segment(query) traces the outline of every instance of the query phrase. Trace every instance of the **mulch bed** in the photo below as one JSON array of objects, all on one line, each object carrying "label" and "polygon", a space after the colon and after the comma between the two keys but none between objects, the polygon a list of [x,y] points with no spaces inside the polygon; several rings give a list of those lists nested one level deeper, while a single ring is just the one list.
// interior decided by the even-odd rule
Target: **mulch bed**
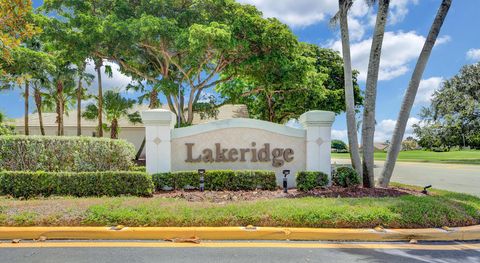
[{"label": "mulch bed", "polygon": [[330,187],[323,189],[317,189],[307,192],[302,192],[295,189],[291,189],[285,194],[282,190],[270,191],[259,190],[253,191],[207,191],[203,192],[192,190],[188,190],[166,191],[158,192],[153,196],[157,197],[174,198],[184,199],[190,202],[212,202],[219,203],[241,201],[248,201],[281,198],[295,198],[308,197],[331,198],[352,198],[373,197],[377,198],[382,197],[396,197],[406,195],[413,195],[420,196],[425,195],[418,191],[398,187],[384,188],[352,188]]}]

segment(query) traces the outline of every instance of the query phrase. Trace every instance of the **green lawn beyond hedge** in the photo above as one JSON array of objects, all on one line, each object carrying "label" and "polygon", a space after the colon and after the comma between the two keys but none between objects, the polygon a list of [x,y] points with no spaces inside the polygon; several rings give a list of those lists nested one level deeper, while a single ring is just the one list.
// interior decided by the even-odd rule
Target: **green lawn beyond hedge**
[{"label": "green lawn beyond hedge", "polygon": [[[401,151],[398,157],[398,161],[411,162],[421,162],[444,163],[474,164],[480,165],[480,150],[461,151],[441,152],[437,152],[418,150],[413,151]],[[346,159],[350,158],[348,153],[332,153],[332,158]],[[374,155],[376,160],[385,160],[387,152],[375,152]]]},{"label": "green lawn beyond hedge", "polygon": [[243,226],[247,225],[297,227],[372,227],[376,226],[410,228],[472,225],[480,223],[480,198],[467,195],[434,190],[435,196],[404,196],[392,198],[316,198],[310,197],[294,199],[277,199],[220,203],[204,202],[190,202],[180,199],[153,197],[155,198],[125,197],[82,198],[63,198],[55,197],[43,199],[22,200],[0,197],[0,225],[5,226],[110,226],[114,225],[139,226]]}]

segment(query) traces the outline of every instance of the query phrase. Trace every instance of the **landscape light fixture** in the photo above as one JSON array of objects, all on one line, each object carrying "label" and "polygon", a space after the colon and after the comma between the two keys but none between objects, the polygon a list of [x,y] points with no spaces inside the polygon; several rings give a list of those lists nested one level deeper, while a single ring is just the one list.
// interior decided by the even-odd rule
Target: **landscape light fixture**
[{"label": "landscape light fixture", "polygon": [[425,186],[423,190],[421,192],[426,195],[428,195],[427,189],[431,188],[432,186],[433,185],[429,185]]},{"label": "landscape light fixture", "polygon": [[283,181],[283,185],[284,193],[287,193],[288,191],[288,184],[287,177],[290,173],[290,170],[283,170],[282,172],[284,176]]},{"label": "landscape light fixture", "polygon": [[198,173],[200,177],[200,191],[203,192],[204,192],[204,188],[205,186],[204,181],[205,169],[198,169]]}]

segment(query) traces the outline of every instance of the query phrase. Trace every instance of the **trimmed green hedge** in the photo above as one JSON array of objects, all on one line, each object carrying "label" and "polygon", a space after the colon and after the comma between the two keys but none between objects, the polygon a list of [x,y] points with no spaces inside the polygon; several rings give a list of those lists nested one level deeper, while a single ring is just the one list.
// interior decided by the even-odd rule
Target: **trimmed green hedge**
[{"label": "trimmed green hedge", "polygon": [[[238,190],[253,190],[257,189],[270,190],[274,190],[277,188],[275,172],[271,171],[243,170],[245,171],[221,170],[207,170],[204,177],[205,189],[214,191],[227,190],[237,191]],[[180,171],[182,172],[162,173],[152,175],[156,191],[167,190],[192,189],[199,189],[200,177],[197,171]]]},{"label": "trimmed green hedge", "polygon": [[146,172],[146,167],[144,166],[133,166],[128,170],[132,171],[141,172]]},{"label": "trimmed green hedge", "polygon": [[297,189],[301,191],[308,191],[318,187],[324,187],[328,185],[328,175],[322,172],[316,171],[302,171],[297,173],[296,178]]},{"label": "trimmed green hedge", "polygon": [[0,170],[17,171],[47,171],[51,172],[70,171],[75,172],[98,171],[116,171],[127,170],[132,166],[135,153],[134,146],[130,143],[123,140],[114,140],[106,138],[80,137],[46,136],[0,136]]},{"label": "trimmed green hedge", "polygon": [[27,198],[37,196],[64,195],[79,196],[117,196],[122,195],[151,196],[153,191],[153,184],[151,176],[141,172],[118,171],[98,172],[82,172],[78,173],[70,172],[47,172],[39,171],[35,172],[11,171],[0,171],[0,195],[10,195],[14,197],[22,197]]},{"label": "trimmed green hedge", "polygon": [[359,185],[360,185],[360,181],[361,179],[360,177],[354,169],[349,167],[339,167],[333,172],[332,179],[333,184],[338,186],[345,187],[355,187]]}]

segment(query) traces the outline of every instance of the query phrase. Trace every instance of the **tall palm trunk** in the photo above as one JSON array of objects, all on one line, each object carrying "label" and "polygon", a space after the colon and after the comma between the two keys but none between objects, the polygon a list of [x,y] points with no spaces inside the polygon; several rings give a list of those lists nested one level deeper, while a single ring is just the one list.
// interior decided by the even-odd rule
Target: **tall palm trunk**
[{"label": "tall palm trunk", "polygon": [[25,106],[24,126],[25,130],[24,129],[25,135],[29,135],[29,97],[29,81],[26,81],[25,84],[24,98]]},{"label": "tall palm trunk", "polygon": [[39,124],[41,133],[41,135],[45,136],[45,131],[43,123],[42,108],[42,102],[41,93],[39,88],[36,83],[35,85],[34,83],[34,98],[37,110],[39,120]]},{"label": "tall palm trunk", "polygon": [[83,90],[82,86],[83,74],[86,64],[85,62],[84,62],[79,70],[79,76],[77,90],[77,136],[81,136],[82,135],[81,120],[81,114],[82,112],[81,107],[81,103],[83,95]]},{"label": "tall palm trunk", "polygon": [[345,96],[347,125],[350,154],[352,165],[359,175],[362,175],[362,169],[357,135],[355,113],[354,96],[352,74],[351,63],[350,48],[347,15],[348,8],[351,3],[351,0],[339,0],[339,15],[342,44],[342,51],[344,63]]},{"label": "tall palm trunk", "polygon": [[380,0],[379,5],[371,48],[369,60],[368,71],[366,81],[365,99],[362,126],[362,135],[363,179],[363,187],[375,187],[374,174],[374,143],[375,121],[376,93],[382,47],[390,0]]},{"label": "tall palm trunk", "polygon": [[118,139],[118,120],[115,118],[114,118],[111,123],[110,136],[111,139]]},{"label": "tall palm trunk", "polygon": [[57,94],[56,98],[57,122],[57,135],[59,136],[63,136],[64,134],[64,130],[63,125],[64,127],[63,121],[64,109],[63,90],[63,84],[61,80],[57,80]]},{"label": "tall palm trunk", "polygon": [[381,174],[380,185],[383,187],[387,187],[390,181],[398,155],[401,148],[401,144],[405,131],[407,123],[416,95],[421,79],[430,55],[435,43],[442,25],[451,5],[451,0],[443,0],[437,13],[418,59],[407,90],[402,103],[401,107],[388,152],[386,162]]},{"label": "tall palm trunk", "polygon": [[98,84],[98,137],[103,137],[103,115],[102,117],[103,111],[103,93],[101,75],[101,68],[104,62],[100,59],[95,62],[95,66],[97,74]]}]

